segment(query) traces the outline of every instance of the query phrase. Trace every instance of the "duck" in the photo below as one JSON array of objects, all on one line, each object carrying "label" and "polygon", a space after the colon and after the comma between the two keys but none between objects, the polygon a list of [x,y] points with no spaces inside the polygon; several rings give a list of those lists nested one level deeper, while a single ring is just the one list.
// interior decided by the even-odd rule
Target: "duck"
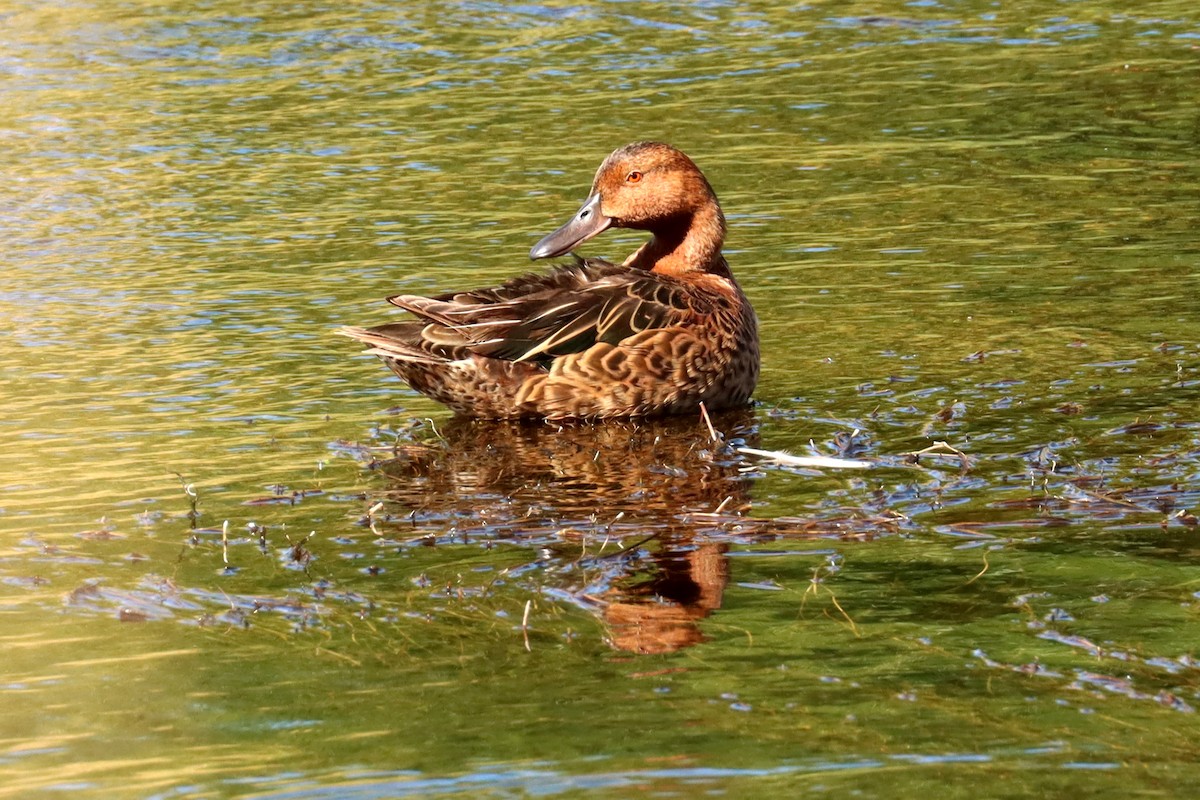
[{"label": "duck", "polygon": [[[528,273],[494,287],[447,293],[431,297],[402,294],[387,299],[414,317],[371,327],[343,327],[338,332],[362,343],[410,387],[464,416],[488,419],[583,420],[661,416],[719,410],[748,405],[761,371],[758,324],[755,312],[721,252],[728,226],[715,192],[692,158],[665,142],[642,141],[619,147],[601,162],[585,201],[571,219],[536,243],[528,255],[533,260],[573,256],[546,273]],[[575,248],[612,227],[647,231],[651,237],[619,264],[574,254]]]}]

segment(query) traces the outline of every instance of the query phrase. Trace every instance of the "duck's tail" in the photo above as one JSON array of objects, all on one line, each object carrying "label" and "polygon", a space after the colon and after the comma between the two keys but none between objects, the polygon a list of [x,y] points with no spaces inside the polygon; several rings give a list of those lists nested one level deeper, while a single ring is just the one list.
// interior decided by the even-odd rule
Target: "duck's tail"
[{"label": "duck's tail", "polygon": [[[370,328],[351,326],[344,326],[335,330],[337,334],[346,336],[368,345],[366,352],[388,359],[414,364],[442,365],[450,359],[425,350],[405,339],[412,337],[409,325],[402,323],[397,325],[387,325]],[[401,338],[400,333],[407,334],[406,338]],[[391,331],[392,327],[398,330]]]}]

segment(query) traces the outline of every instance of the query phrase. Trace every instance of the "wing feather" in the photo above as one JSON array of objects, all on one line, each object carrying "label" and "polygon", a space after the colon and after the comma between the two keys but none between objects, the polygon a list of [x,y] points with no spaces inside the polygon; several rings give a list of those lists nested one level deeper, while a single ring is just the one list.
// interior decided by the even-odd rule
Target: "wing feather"
[{"label": "wing feather", "polygon": [[[521,276],[497,287],[454,293],[431,298],[402,294],[388,300],[415,315],[420,320],[372,329],[389,334],[404,332],[404,346],[409,352],[455,359],[471,354],[513,361],[545,363],[562,356],[583,351],[600,342],[614,345],[640,331],[683,324],[695,314],[704,313],[704,301],[682,281],[597,260],[579,260],[547,274]],[[377,348],[380,340],[358,336]]]}]

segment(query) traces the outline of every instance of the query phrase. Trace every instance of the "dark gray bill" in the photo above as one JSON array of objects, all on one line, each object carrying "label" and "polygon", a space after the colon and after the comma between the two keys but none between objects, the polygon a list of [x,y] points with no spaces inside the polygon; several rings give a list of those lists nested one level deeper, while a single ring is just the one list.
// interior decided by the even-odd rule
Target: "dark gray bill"
[{"label": "dark gray bill", "polygon": [[613,220],[602,213],[600,209],[600,194],[597,192],[590,196],[574,217],[563,226],[541,239],[530,251],[530,258],[534,260],[542,258],[561,256],[569,252],[580,244],[604,231],[612,225]]}]

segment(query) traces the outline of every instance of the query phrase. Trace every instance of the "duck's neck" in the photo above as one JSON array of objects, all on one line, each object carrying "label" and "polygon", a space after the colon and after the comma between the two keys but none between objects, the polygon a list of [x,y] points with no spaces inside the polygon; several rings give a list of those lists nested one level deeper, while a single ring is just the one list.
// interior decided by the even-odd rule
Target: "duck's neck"
[{"label": "duck's neck", "polygon": [[654,230],[654,237],[625,260],[624,266],[677,276],[698,272],[726,272],[728,268],[721,254],[726,228],[724,217],[718,205],[714,202],[704,206],[692,214]]}]

